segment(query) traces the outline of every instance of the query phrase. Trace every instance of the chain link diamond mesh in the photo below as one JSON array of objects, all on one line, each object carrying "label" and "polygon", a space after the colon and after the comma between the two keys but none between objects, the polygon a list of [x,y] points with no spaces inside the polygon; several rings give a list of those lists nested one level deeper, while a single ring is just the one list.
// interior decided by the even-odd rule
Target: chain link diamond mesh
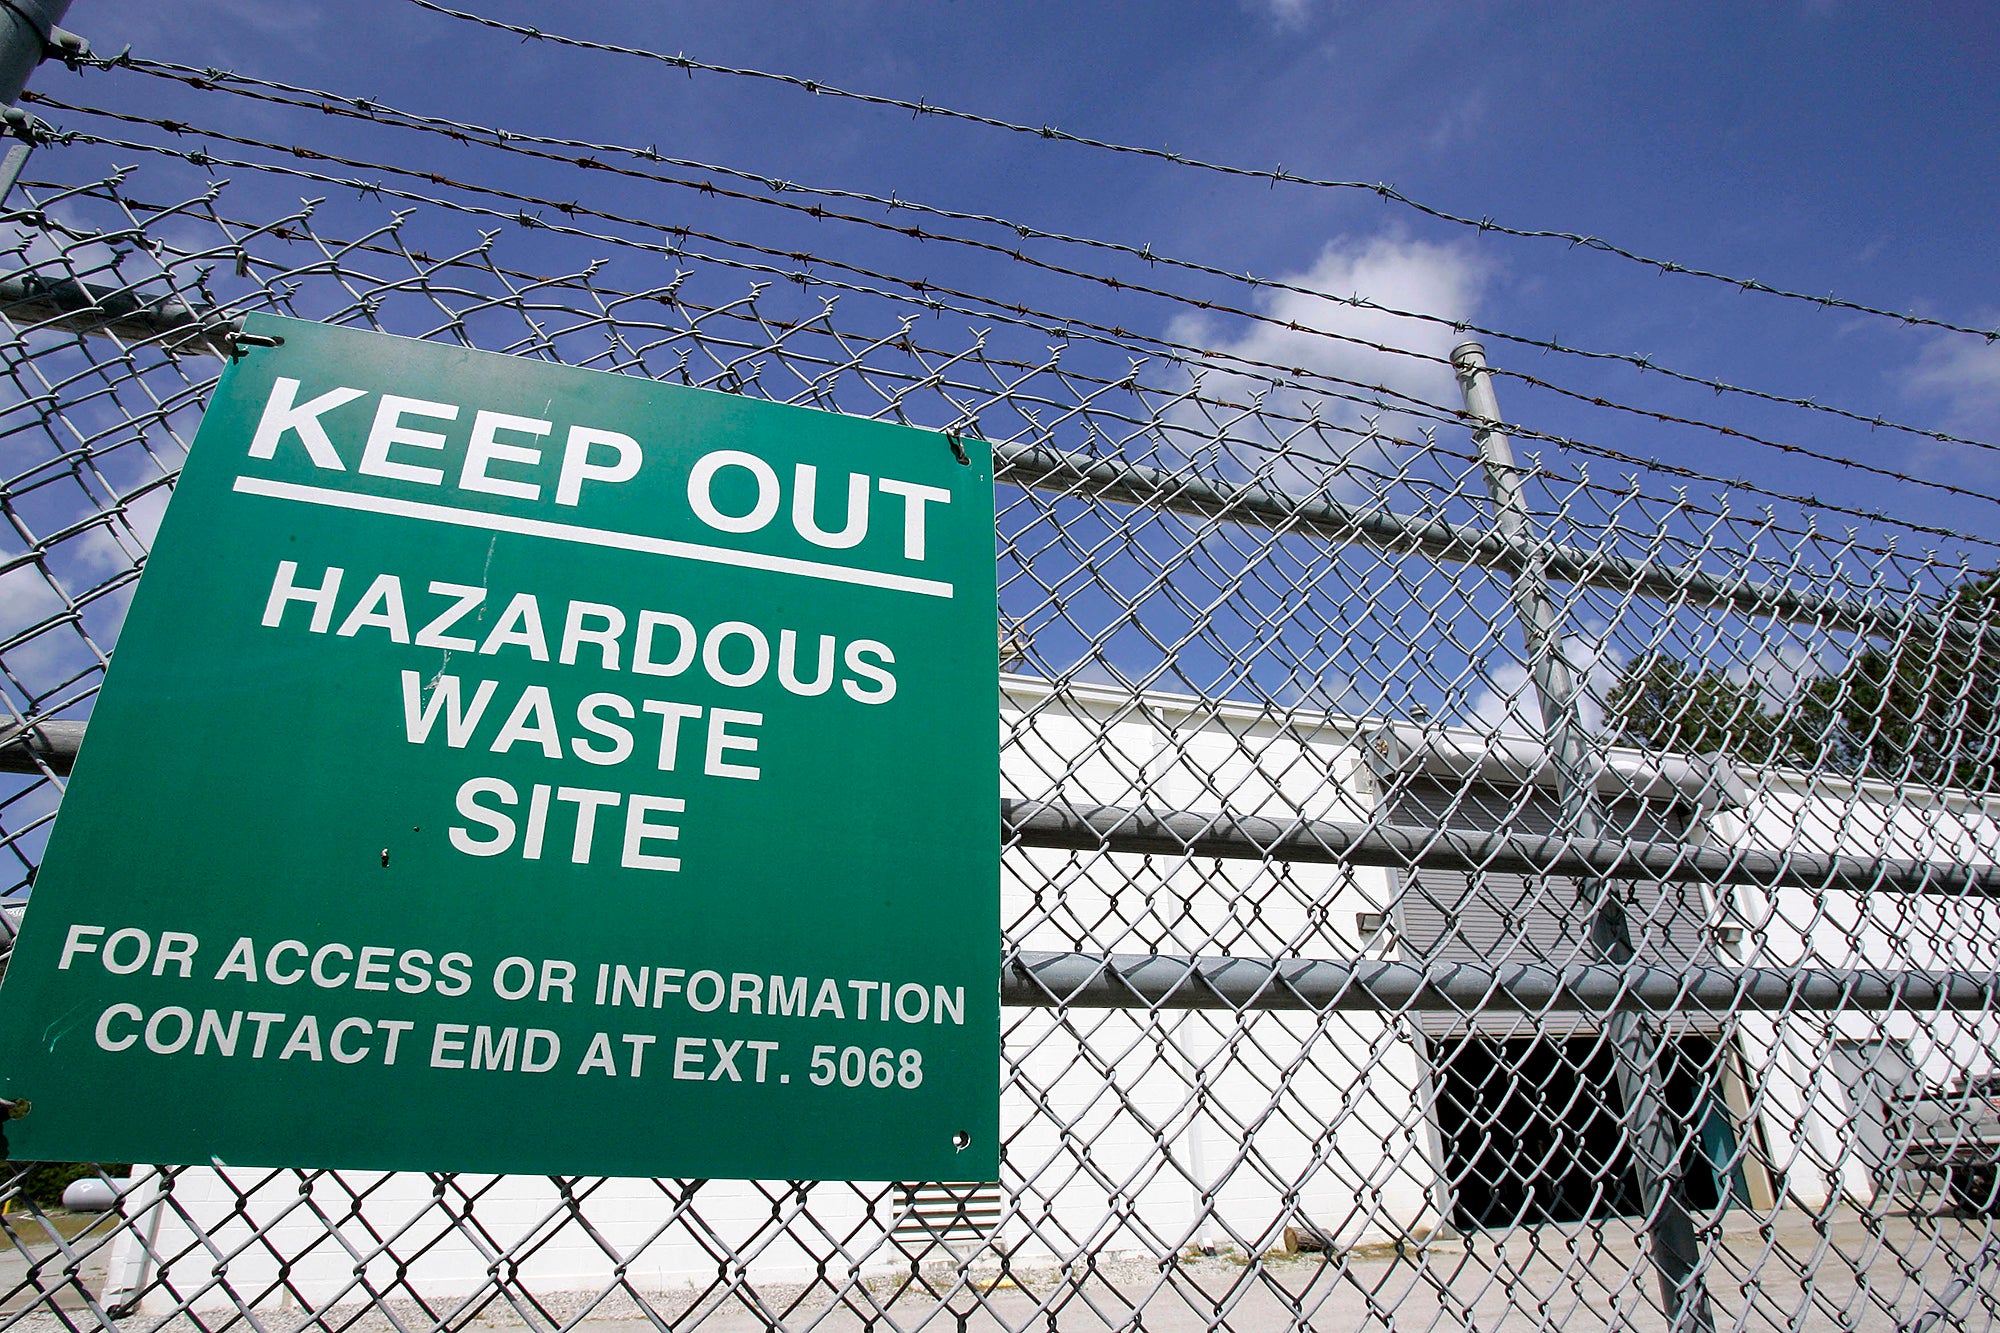
[{"label": "chain link diamond mesh", "polygon": [[[1942,556],[1924,526],[1656,471],[1606,479],[1561,450],[1495,465],[1496,424],[1461,412],[1448,373],[1428,403],[1318,376],[620,216],[269,156],[237,165],[166,133],[127,140],[97,125],[41,151],[0,217],[0,313],[9,329],[0,399],[1,840],[10,939],[143,558],[239,315],[257,309],[982,436],[998,451],[1003,743],[1003,1152],[1000,1184],[543,1179],[105,1164],[96,1212],[56,1207],[57,1164],[6,1166],[0,1318],[27,1328],[419,1329],[637,1321],[682,1329],[1987,1328],[1995,1323],[2000,1119],[1994,606],[1990,543],[1968,535]],[[1517,484],[1528,528],[1512,530],[1494,476]]]}]

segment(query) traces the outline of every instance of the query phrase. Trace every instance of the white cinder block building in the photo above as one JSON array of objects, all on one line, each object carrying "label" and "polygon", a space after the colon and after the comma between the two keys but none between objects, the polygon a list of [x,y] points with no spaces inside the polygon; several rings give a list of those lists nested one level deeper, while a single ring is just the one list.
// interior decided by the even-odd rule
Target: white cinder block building
[{"label": "white cinder block building", "polygon": [[[1195,1244],[1267,1249],[1302,1220],[1349,1244],[1523,1217],[1561,1220],[1619,1210],[1623,1196],[1600,1185],[1618,1143],[1613,1084],[1592,1014],[1006,1010],[1003,1198],[981,1200],[952,1231],[1039,1263],[1123,1250],[1157,1257]],[[708,1289],[734,1253],[761,1283],[902,1267],[944,1257],[910,1209],[936,1193],[882,1185],[552,1180],[194,1168],[175,1173],[170,1205],[157,1207],[159,1177],[146,1170],[127,1204],[165,1264],[145,1310],[167,1310],[170,1291],[200,1308],[295,1299],[315,1304],[410,1287],[440,1299],[479,1291],[498,1273],[530,1291],[601,1290],[620,1272],[638,1290]],[[1123,807],[1536,832],[1552,827],[1560,805],[1537,742],[1462,731],[1006,677],[1001,698],[1003,796]],[[1003,857],[1003,933],[1014,948],[1092,953],[1403,960],[1468,965],[1590,961],[1573,885],[1521,876],[1014,848]],[[1713,1168],[1706,1203],[1822,1205],[1838,1193],[1868,1203],[1884,1175],[1878,1103],[1888,1091],[1988,1067],[2000,1030],[1946,1013],[1741,1015],[1706,1011],[1663,1018],[1687,1081],[1670,1089]],[[2000,843],[2000,809],[1960,795],[1616,752],[1597,780],[1611,834],[1649,841],[1990,864]],[[1994,970],[1971,942],[1996,938],[2000,906],[1984,898],[1624,885],[1638,962],[1654,966]],[[127,1235],[113,1260],[105,1298],[146,1286],[143,1248]],[[1545,1144],[1536,1172],[1519,1168],[1529,1142]]]}]

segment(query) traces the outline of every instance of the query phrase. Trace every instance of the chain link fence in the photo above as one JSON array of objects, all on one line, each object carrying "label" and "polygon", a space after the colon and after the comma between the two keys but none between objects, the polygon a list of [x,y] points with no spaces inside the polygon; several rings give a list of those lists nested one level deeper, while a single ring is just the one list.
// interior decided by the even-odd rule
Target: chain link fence
[{"label": "chain link fence", "polygon": [[60,1202],[61,1164],[7,1165],[0,1317],[27,1328],[416,1329],[638,1321],[679,1329],[1988,1328],[2000,1299],[2000,1023],[1995,605],[1991,544],[1803,498],[1695,479],[1507,421],[1481,348],[1428,353],[1413,393],[1126,329],[541,192],[503,175],[461,179],[90,106],[92,81],[143,77],[132,60],[32,106],[55,121],[0,214],[0,312],[8,326],[0,404],[1,839],[10,939],[133,585],[240,315],[261,310],[982,436],[997,450],[1003,812],[1003,1178],[979,1184],[547,1179],[101,1164]]}]

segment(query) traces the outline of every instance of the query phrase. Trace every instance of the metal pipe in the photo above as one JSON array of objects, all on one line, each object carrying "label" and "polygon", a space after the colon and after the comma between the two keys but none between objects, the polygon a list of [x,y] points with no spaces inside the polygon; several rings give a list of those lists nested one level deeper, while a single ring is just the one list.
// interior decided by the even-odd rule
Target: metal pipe
[{"label": "metal pipe", "polygon": [[[1368,720],[1357,725],[1366,760],[1385,789],[1415,776],[1458,786],[1470,784],[1501,788],[1556,787],[1559,776],[1547,747],[1536,737],[1418,723]],[[1723,754],[1691,755],[1613,746],[1601,752],[1592,779],[1599,793],[1608,798],[1659,801],[1706,811],[1748,807],[1754,795],[1729,756]]]},{"label": "metal pipe", "polygon": [[109,288],[68,279],[53,279],[31,273],[0,279],[0,310],[14,325],[100,336],[114,336],[129,342],[153,342],[178,353],[203,353],[225,357],[232,354],[240,324],[213,312],[202,314],[179,299],[141,296],[128,289]]},{"label": "metal pipe", "polygon": [[[1439,562],[1476,565],[1518,575],[1527,569],[1531,553],[1504,533],[1446,521],[1405,518],[1378,507],[1363,508],[1330,498],[1303,499],[1263,484],[1212,481],[1176,472],[1016,443],[995,443],[996,482],[1203,517],[1219,517],[1247,526],[1306,533],[1336,544],[1357,541],[1397,554],[1420,554]],[[1914,625],[1936,625],[1936,617],[1874,601],[1799,590],[1777,582],[1756,582],[1746,574],[1716,575],[1691,564],[1669,565],[1552,544],[1536,557],[1546,579],[1627,594],[1637,590],[1677,605],[1726,609],[1745,615],[1895,637]]]},{"label": "metal pipe", "polygon": [[0,772],[39,774],[45,769],[58,775],[67,775],[71,770],[85,730],[85,723],[78,721],[43,721],[30,725],[0,739]]},{"label": "metal pipe", "polygon": [[1511,597],[1522,626],[1524,646],[1542,717],[1544,742],[1556,772],[1556,782],[1574,833],[1589,839],[1598,835],[1595,782],[1588,765],[1590,743],[1580,715],[1577,678],[1564,653],[1558,615],[1548,588],[1546,562],[1530,518],[1522,486],[1522,470],[1515,461],[1507,435],[1498,429],[1499,410],[1481,344],[1467,341],[1451,351],[1468,413],[1478,424],[1473,433],[1493,506],[1493,527],[1509,545],[1526,556],[1513,574]]},{"label": "metal pipe", "polygon": [[2000,896],[2000,866],[1693,846],[1672,842],[1655,843],[1378,824],[1361,824],[1012,799],[1002,799],[1002,837],[1021,847],[1436,870],[1464,873],[1505,873],[1822,890]]},{"label": "metal pipe", "polygon": [[1947,1010],[1990,1012],[2000,1005],[2000,974],[1701,967],[1679,970],[1641,965],[1424,965],[1370,959],[1326,960],[1095,954],[1023,950],[1002,965],[1001,1003],[1017,1007],[1323,1012],[1521,1013],[1564,1012],[1608,1014],[1625,1003],[1661,1013],[1729,1015],[1736,1012]]},{"label": "metal pipe", "polygon": [[0,205],[4,205],[32,153],[32,117],[14,106],[31,76],[59,38],[76,51],[88,46],[70,34],[62,34],[57,26],[66,13],[71,0],[0,0],[0,102],[6,106],[0,117],[7,130],[22,140],[10,147],[0,165]]},{"label": "metal pipe", "polygon": [[32,153],[32,144],[25,141],[12,145],[7,151],[4,159],[0,161],[0,205],[4,205]]},{"label": "metal pipe", "polygon": [[[1565,656],[1557,610],[1548,590],[1548,574],[1507,436],[1498,428],[1502,419],[1481,344],[1469,341],[1456,346],[1451,353],[1492,499],[1494,529],[1525,558],[1513,576],[1512,594],[1563,804],[1564,834],[1592,843],[1599,838],[1598,800],[1589,760],[1590,738],[1582,720],[1577,679]],[[1713,1330],[1713,1315],[1702,1278],[1699,1242],[1685,1201],[1681,1147],[1686,1132],[1669,1099],[1662,1066],[1660,1037],[1628,1001],[1615,1001],[1604,1022],[1625,1111],[1662,1303],[1672,1329]],[[1623,966],[1637,957],[1622,902],[1611,880],[1597,877],[1583,881],[1577,902],[1589,915],[1591,948],[1604,963]]]},{"label": "metal pipe", "polygon": [[2000,1235],[1989,1235],[1967,1263],[1921,1314],[1909,1321],[1898,1325],[1898,1333],[1931,1333],[1935,1329],[1952,1326],[1965,1327],[1964,1320],[1955,1313],[1955,1307],[1968,1294],[1979,1289],[1988,1274],[2000,1260]]},{"label": "metal pipe", "polygon": [[[1657,843],[1251,816],[1005,798],[999,810],[1003,843],[1026,848],[1436,870],[1464,873],[1507,873],[1872,893],[1887,892],[2000,897],[2000,865],[1689,846],[1683,843]],[[42,721],[0,739],[0,772],[68,775],[85,733],[85,722]]]}]

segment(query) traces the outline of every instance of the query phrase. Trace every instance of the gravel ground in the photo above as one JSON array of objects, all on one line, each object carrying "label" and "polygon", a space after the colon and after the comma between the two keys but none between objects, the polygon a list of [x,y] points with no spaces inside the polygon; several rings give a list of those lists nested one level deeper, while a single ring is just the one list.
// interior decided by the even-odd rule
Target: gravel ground
[{"label": "gravel ground", "polygon": [[[1420,1244],[1367,1246],[1334,1255],[1185,1256],[1169,1264],[1144,1256],[1105,1255],[1087,1269],[1028,1264],[1006,1273],[983,1263],[962,1277],[947,1265],[930,1266],[913,1276],[877,1276],[840,1288],[770,1283],[713,1290],[554,1293],[518,1307],[494,1297],[476,1312],[449,1302],[429,1314],[408,1299],[310,1312],[282,1305],[256,1312],[263,1333],[413,1333],[436,1328],[442,1315],[454,1329],[548,1329],[570,1325],[590,1333],[629,1333],[641,1320],[713,1333],[747,1333],[776,1326],[804,1330],[1045,1330],[1062,1333],[1142,1327],[1152,1333],[1382,1328],[1507,1330],[1666,1329],[1651,1275],[1629,1224],[1516,1229],[1499,1243],[1482,1236],[1434,1238]],[[2000,1328],[2000,1228],[1990,1221],[1912,1208],[1877,1217],[1841,1210],[1821,1226],[1807,1213],[1783,1209],[1768,1227],[1746,1217],[1725,1227],[1709,1272],[1718,1329],[1838,1329],[1890,1333],[1924,1312],[1955,1283],[1959,1298],[1936,1332]],[[58,1284],[62,1263],[45,1234],[29,1250],[0,1256],[0,1324],[11,1333],[53,1333],[95,1323],[78,1283]],[[198,1318],[127,1317],[114,1325],[124,1333],[212,1333],[233,1325],[227,1313],[210,1311]],[[94,1292],[103,1276],[102,1253],[84,1263],[80,1283]]]}]

